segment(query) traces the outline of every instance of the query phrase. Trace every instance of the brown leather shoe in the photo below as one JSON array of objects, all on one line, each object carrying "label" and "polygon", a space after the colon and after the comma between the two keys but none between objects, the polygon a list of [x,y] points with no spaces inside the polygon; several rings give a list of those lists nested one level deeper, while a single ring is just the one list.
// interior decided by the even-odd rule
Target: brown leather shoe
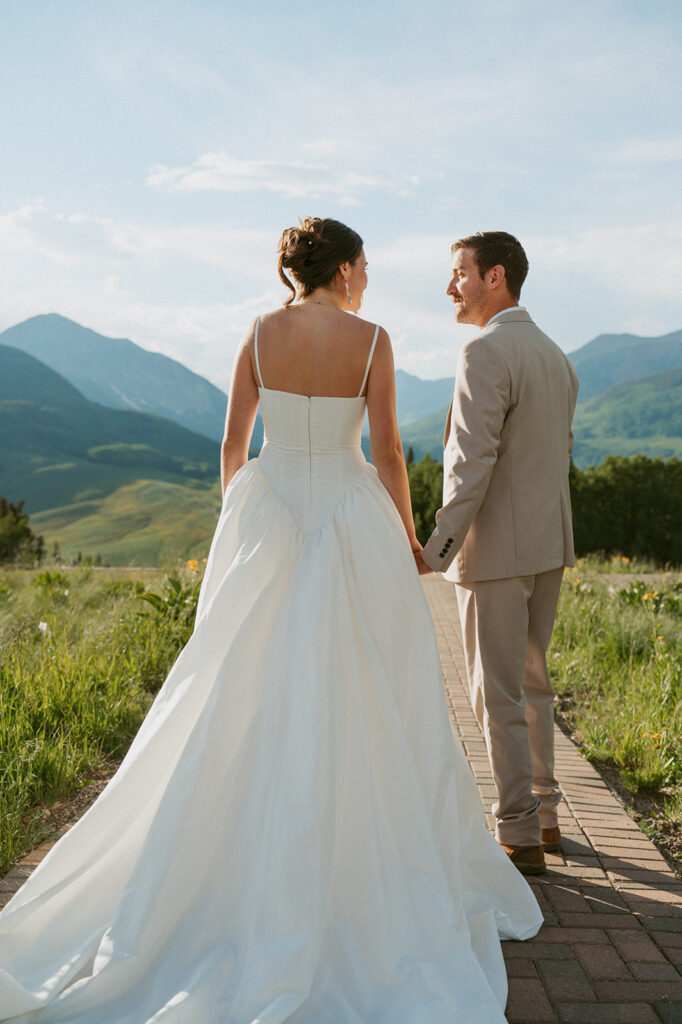
[{"label": "brown leather shoe", "polygon": [[542,845],[544,852],[557,852],[561,850],[562,846],[562,839],[559,827],[553,827],[555,828],[542,829]]},{"label": "brown leather shoe", "polygon": [[502,848],[507,854],[514,865],[523,875],[534,875],[544,873],[546,869],[544,854],[542,846],[510,846],[501,843]]}]

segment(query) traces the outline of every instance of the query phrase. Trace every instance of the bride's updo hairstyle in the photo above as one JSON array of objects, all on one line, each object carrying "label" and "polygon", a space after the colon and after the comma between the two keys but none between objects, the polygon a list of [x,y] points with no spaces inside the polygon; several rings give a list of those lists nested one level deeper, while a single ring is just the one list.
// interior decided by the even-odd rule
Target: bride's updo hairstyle
[{"label": "bride's updo hairstyle", "polygon": [[[303,298],[310,295],[317,287],[330,285],[340,265],[347,262],[354,263],[363,248],[363,240],[355,231],[338,221],[330,218],[307,217],[298,227],[288,228],[283,232],[278,245],[278,270],[280,278],[291,292],[283,305],[288,306],[296,297]],[[289,272],[296,283],[296,289],[285,272]]]}]

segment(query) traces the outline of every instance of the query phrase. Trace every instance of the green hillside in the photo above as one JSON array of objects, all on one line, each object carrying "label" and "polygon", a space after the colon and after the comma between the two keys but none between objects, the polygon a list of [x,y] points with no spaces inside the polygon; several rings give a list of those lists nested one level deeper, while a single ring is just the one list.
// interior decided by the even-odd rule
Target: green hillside
[{"label": "green hillside", "polygon": [[630,334],[600,335],[579,349],[569,354],[580,380],[580,399],[583,401],[603,392],[620,383],[682,366],[682,331],[676,331],[666,335],[648,338]]},{"label": "green hillside", "polygon": [[219,444],[160,417],[105,408],[84,398],[73,386],[32,356],[10,347],[0,345],[0,492],[11,501],[24,500],[26,509],[32,516],[39,511],[86,501],[97,501],[142,477],[204,490],[219,474]]},{"label": "green hillside", "polygon": [[682,457],[682,367],[645,376],[614,386],[604,393],[579,404],[575,415],[574,430],[576,441],[574,458],[577,466],[597,465],[609,454],[631,456],[639,453],[652,457]]},{"label": "green hillside", "polygon": [[58,541],[63,558],[75,559],[80,552],[84,557],[100,555],[107,565],[173,566],[179,559],[195,558],[200,559],[207,554],[220,510],[220,490],[218,482],[198,488],[160,480],[142,480],[123,485],[105,497],[50,509],[31,517],[32,527],[45,538],[47,552]]},{"label": "green hillside", "polygon": [[57,541],[64,558],[99,555],[110,564],[158,565],[174,563],[178,557],[202,557],[207,551],[220,507],[218,444],[160,417],[105,408],[84,398],[72,385],[32,356],[10,347],[0,346],[0,494],[12,501],[24,500],[33,528],[44,536],[48,552]]},{"label": "green hillside", "polygon": [[405,452],[411,446],[416,460],[418,460],[428,453],[434,460],[443,461],[443,433],[447,416],[448,406],[438,411],[400,428],[401,437]]}]

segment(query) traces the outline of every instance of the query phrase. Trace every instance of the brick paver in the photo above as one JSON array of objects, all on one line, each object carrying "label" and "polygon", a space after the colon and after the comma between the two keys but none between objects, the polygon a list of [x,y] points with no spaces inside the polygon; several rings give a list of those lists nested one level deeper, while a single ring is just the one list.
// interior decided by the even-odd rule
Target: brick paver
[{"label": "brick paver", "polygon": [[[682,1024],[682,878],[675,874],[650,840],[640,830],[594,768],[580,754],[575,745],[557,726],[555,732],[557,772],[564,796],[559,809],[559,822],[564,840],[561,854],[547,854],[548,872],[531,880],[546,922],[534,940],[502,943],[511,986],[506,1016],[510,1024],[542,1022],[561,1024]],[[423,578],[424,588],[435,623],[450,714],[474,774],[492,827],[490,807],[495,791],[483,740],[469,701],[454,587],[435,574]]]},{"label": "brick paver", "polygon": [[[574,744],[556,728],[557,772],[564,796],[558,812],[564,851],[547,855],[548,872],[530,881],[546,922],[532,941],[502,943],[509,977],[508,1022],[518,1024],[682,1024],[682,882],[648,838],[644,836],[594,768],[580,754]],[[449,710],[477,782],[492,826],[489,810],[495,791],[484,742],[469,701],[454,588],[437,575],[424,577],[424,588],[435,622]],[[0,880],[0,908],[8,901],[53,844],[45,843]]]}]

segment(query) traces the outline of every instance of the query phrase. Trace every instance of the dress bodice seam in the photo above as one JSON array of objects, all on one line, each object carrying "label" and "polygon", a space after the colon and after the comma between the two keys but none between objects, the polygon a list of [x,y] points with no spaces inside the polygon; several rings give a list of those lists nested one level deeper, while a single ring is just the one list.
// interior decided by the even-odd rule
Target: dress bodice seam
[{"label": "dress bodice seam", "polygon": [[318,520],[312,525],[306,528],[295,515],[291,508],[270,481],[259,460],[255,459],[247,462],[241,469],[251,468],[253,463],[253,470],[259,474],[274,499],[283,511],[285,511],[292,525],[303,538],[311,537],[329,528],[329,524],[336,516],[339,506],[348,500],[349,496],[352,491],[368,485],[368,481],[373,479],[379,482],[372,472],[373,468],[366,464],[361,471],[330,503],[325,510],[324,517]]}]

